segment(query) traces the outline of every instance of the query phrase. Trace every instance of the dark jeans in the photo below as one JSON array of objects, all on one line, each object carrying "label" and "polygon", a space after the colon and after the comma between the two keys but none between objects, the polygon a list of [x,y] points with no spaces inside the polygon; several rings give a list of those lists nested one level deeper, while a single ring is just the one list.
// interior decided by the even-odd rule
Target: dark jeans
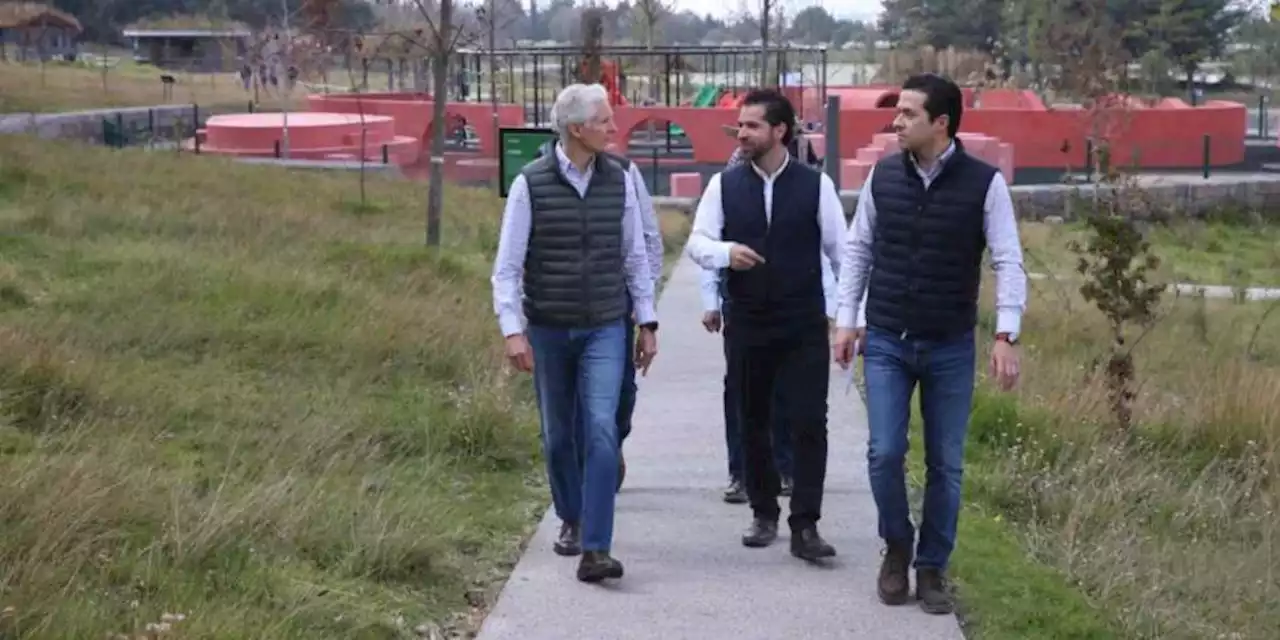
[{"label": "dark jeans", "polygon": [[[724,353],[726,364],[723,396],[725,431],[729,475],[731,480],[743,481],[743,459],[741,429],[740,391],[739,386],[728,365],[731,361],[729,332],[727,326],[724,329]],[[793,473],[793,451],[790,430],[784,417],[785,411],[785,399],[775,387],[771,435],[775,467],[781,475],[790,478]]]},{"label": "dark jeans", "polygon": [[864,358],[869,429],[868,464],[870,483],[878,509],[878,534],[888,542],[915,542],[915,532],[911,521],[906,489],[904,467],[908,446],[908,430],[911,397],[918,383],[924,428],[926,485],[915,567],[945,569],[954,548],[961,497],[964,445],[972,403],[975,372],[975,338],[972,330],[951,340],[935,341],[914,338],[872,327],[868,330]]},{"label": "dark jeans", "polygon": [[776,521],[781,514],[777,499],[780,489],[779,477],[774,461],[771,432],[774,422],[775,396],[782,399],[779,415],[790,429],[794,460],[793,490],[788,522],[793,531],[816,524],[820,518],[827,462],[827,403],[829,376],[828,350],[829,343],[825,317],[820,315],[811,326],[784,332],[737,323],[730,332],[729,369],[740,390],[742,438],[746,490],[755,517]]},{"label": "dark jeans", "polygon": [[534,381],[541,419],[543,447],[555,510],[561,521],[581,522],[582,548],[589,551],[610,551],[612,539],[618,464],[617,410],[624,360],[621,354],[625,337],[624,319],[596,327],[576,329],[529,326],[527,333],[534,358]]}]

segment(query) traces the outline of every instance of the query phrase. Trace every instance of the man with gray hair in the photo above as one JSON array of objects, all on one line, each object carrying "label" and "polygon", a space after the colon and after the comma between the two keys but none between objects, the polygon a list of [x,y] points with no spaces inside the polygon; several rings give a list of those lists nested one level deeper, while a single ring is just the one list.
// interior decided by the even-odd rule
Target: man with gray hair
[{"label": "man with gray hair", "polygon": [[[629,294],[639,331],[635,347],[635,367],[645,372],[657,351],[654,279],[647,261],[641,220],[630,173],[603,152],[616,129],[607,94],[602,86],[574,84],[561,91],[550,113],[559,139],[554,152],[530,162],[513,181],[506,204],[492,279],[495,309],[506,343],[506,357],[517,370],[533,373],[541,422],[541,433],[554,507],[563,524],[553,550],[564,556],[583,554],[576,575],[584,583],[623,577],[623,565],[611,556],[618,461],[617,412],[625,362]],[[578,464],[575,412],[581,411],[583,465]]]}]

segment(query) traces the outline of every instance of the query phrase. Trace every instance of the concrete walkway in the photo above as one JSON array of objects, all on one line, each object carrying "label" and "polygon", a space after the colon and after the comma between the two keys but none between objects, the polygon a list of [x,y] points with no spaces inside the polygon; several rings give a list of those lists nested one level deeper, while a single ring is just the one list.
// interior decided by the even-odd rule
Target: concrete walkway
[{"label": "concrete walkway", "polygon": [[963,638],[954,616],[929,616],[914,605],[887,607],[876,598],[875,579],[881,557],[874,506],[865,471],[866,414],[847,376],[834,366],[830,388],[830,439],[827,490],[820,530],[839,554],[828,567],[811,566],[789,555],[788,533],[767,549],[745,549],[738,540],[751,515],[747,505],[726,505],[720,498],[727,477],[722,412],[723,355],[720,336],[702,329],[696,265],[684,257],[666,286],[659,308],[662,324],[659,356],[641,385],[633,432],[625,446],[629,474],[618,499],[614,555],[625,564],[626,577],[605,586],[580,584],[574,574],[579,559],[557,557],[550,548],[559,524],[549,509],[480,633],[480,640],[590,640],[643,639],[736,640],[893,638],[897,640],[959,640]]}]

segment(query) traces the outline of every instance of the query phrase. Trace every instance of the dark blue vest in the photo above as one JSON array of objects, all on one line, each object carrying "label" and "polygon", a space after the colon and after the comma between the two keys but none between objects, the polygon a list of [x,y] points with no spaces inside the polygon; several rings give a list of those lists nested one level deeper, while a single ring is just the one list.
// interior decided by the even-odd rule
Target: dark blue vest
[{"label": "dark blue vest", "polygon": [[821,232],[818,218],[821,181],[821,173],[792,160],[774,182],[771,220],[766,216],[764,202],[764,181],[748,162],[721,173],[721,202],[724,213],[722,239],[749,246],[765,259],[765,263],[744,271],[728,269],[723,273],[723,291],[730,323],[748,330],[752,327],[791,330],[799,330],[825,325],[825,307],[820,256]]},{"label": "dark blue vest", "polygon": [[880,160],[874,168],[871,191],[876,211],[873,246],[874,264],[871,273],[866,313],[868,325],[897,333],[905,331],[923,338],[944,339],[960,335],[976,326],[981,262],[986,245],[984,228],[985,198],[997,168],[965,153],[960,140],[955,141],[956,148],[927,190],[908,154],[898,153]]}]

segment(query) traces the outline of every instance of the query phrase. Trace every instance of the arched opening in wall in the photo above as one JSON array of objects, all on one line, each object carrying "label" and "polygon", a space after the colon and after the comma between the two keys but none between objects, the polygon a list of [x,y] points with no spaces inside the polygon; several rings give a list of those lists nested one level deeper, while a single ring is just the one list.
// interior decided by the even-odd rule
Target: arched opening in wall
[{"label": "arched opening in wall", "polygon": [[896,108],[899,100],[899,94],[896,92],[887,92],[878,98],[875,104],[875,108]]},{"label": "arched opening in wall", "polygon": [[693,155],[693,145],[684,127],[677,123],[660,117],[651,117],[640,120],[619,138],[619,151],[633,160],[642,164],[651,163],[655,160],[663,161],[673,159],[692,161]]},{"label": "arched opening in wall", "polygon": [[[480,141],[475,130],[464,116],[455,113],[447,112],[444,117],[445,127],[445,152],[478,152],[480,148]],[[423,135],[423,154],[429,153],[433,139],[435,123],[431,122]]]}]

